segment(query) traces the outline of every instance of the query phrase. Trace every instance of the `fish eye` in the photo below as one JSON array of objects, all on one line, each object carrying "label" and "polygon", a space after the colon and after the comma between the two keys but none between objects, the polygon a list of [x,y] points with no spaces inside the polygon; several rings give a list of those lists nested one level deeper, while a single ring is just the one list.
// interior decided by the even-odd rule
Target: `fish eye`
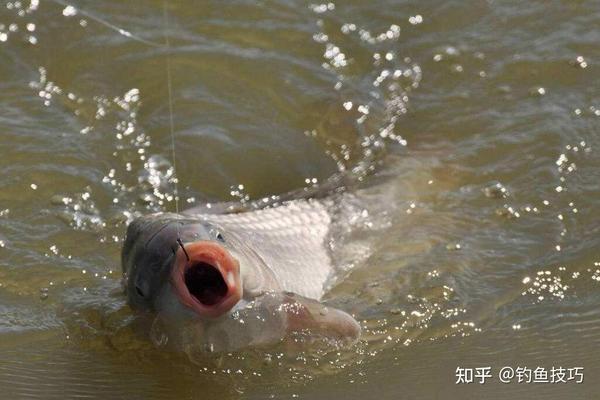
[{"label": "fish eye", "polygon": [[225,243],[226,241],[224,236],[221,232],[217,227],[212,227],[209,232],[210,237],[211,236],[216,240],[222,243]]}]

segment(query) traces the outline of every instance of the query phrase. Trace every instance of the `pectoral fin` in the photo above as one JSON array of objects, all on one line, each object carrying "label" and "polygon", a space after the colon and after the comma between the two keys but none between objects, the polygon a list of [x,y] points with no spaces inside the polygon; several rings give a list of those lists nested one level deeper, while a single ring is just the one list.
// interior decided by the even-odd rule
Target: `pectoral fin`
[{"label": "pectoral fin", "polygon": [[310,337],[322,337],[346,343],[354,343],[359,339],[361,331],[360,325],[354,318],[345,312],[338,309],[326,306],[316,300],[308,298],[289,292],[285,292],[281,294],[281,303],[280,310],[286,315],[286,330],[288,334],[301,333],[305,333]]},{"label": "pectoral fin", "polygon": [[323,338],[327,345],[344,346],[355,343],[360,337],[361,329],[356,320],[348,314],[335,308],[323,305],[319,301],[288,292],[268,292],[249,302],[243,301],[229,314],[216,319],[191,319],[183,321],[170,320],[161,325],[170,329],[164,332],[169,338],[169,342],[182,347],[186,353],[233,351],[249,346],[267,346],[282,343],[304,346],[311,346]]}]

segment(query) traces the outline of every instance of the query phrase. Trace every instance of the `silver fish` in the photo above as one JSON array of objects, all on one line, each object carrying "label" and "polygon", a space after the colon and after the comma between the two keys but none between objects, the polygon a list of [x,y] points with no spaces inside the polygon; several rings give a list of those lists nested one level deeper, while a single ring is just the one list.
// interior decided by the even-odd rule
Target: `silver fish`
[{"label": "silver fish", "polygon": [[332,224],[331,211],[334,205],[331,199],[291,200],[273,207],[244,212],[221,214],[206,213],[207,209],[193,209],[181,214],[163,213],[147,215],[135,220],[129,225],[122,253],[122,265],[126,282],[127,301],[134,309],[150,311],[160,315],[163,328],[170,337],[178,336],[183,346],[194,346],[213,351],[233,350],[248,346],[270,344],[298,334],[345,343],[355,342],[360,336],[360,325],[346,312],[320,304],[327,284],[332,278],[335,271],[327,244]]}]

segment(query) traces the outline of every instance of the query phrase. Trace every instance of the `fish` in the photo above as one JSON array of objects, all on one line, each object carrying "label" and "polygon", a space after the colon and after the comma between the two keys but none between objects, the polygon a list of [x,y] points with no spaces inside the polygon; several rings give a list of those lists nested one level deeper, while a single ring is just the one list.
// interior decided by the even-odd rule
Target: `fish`
[{"label": "fish", "polygon": [[229,351],[274,344],[290,339],[310,343],[320,339],[343,346],[358,342],[361,332],[360,324],[346,311],[323,304],[322,300],[328,286],[335,278],[336,270],[330,249],[332,223],[337,201],[333,198],[302,198],[284,201],[266,207],[231,211],[232,207],[198,207],[179,213],[155,213],[139,217],[129,224],[121,255],[127,301],[131,308],[160,317],[161,337],[176,338],[180,346],[198,348],[208,351]]}]

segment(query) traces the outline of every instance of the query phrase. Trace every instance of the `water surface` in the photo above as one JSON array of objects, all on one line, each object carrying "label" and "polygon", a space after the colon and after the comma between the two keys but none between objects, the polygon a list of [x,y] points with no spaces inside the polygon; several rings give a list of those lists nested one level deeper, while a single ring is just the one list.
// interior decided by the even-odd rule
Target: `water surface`
[{"label": "water surface", "polygon": [[[258,398],[566,398],[595,398],[598,394],[600,326],[600,68],[600,9],[596,1],[348,1],[322,4],[299,1],[137,1],[1,1],[0,6],[0,310],[0,388],[5,398]],[[317,351],[296,354],[277,348],[195,358],[154,347],[125,304],[120,285],[119,253],[126,223],[138,214],[175,209],[176,185],[182,208],[205,202],[255,199],[318,184],[341,170],[362,178],[354,189],[356,213],[338,238],[346,244],[336,256],[349,275],[327,295],[327,301],[354,314],[364,328],[363,341],[353,348],[325,354]],[[496,373],[503,367],[584,367],[584,384],[500,384]],[[494,377],[485,384],[456,385],[456,367],[493,367]],[[167,63],[170,67],[175,148],[170,133]]]}]

